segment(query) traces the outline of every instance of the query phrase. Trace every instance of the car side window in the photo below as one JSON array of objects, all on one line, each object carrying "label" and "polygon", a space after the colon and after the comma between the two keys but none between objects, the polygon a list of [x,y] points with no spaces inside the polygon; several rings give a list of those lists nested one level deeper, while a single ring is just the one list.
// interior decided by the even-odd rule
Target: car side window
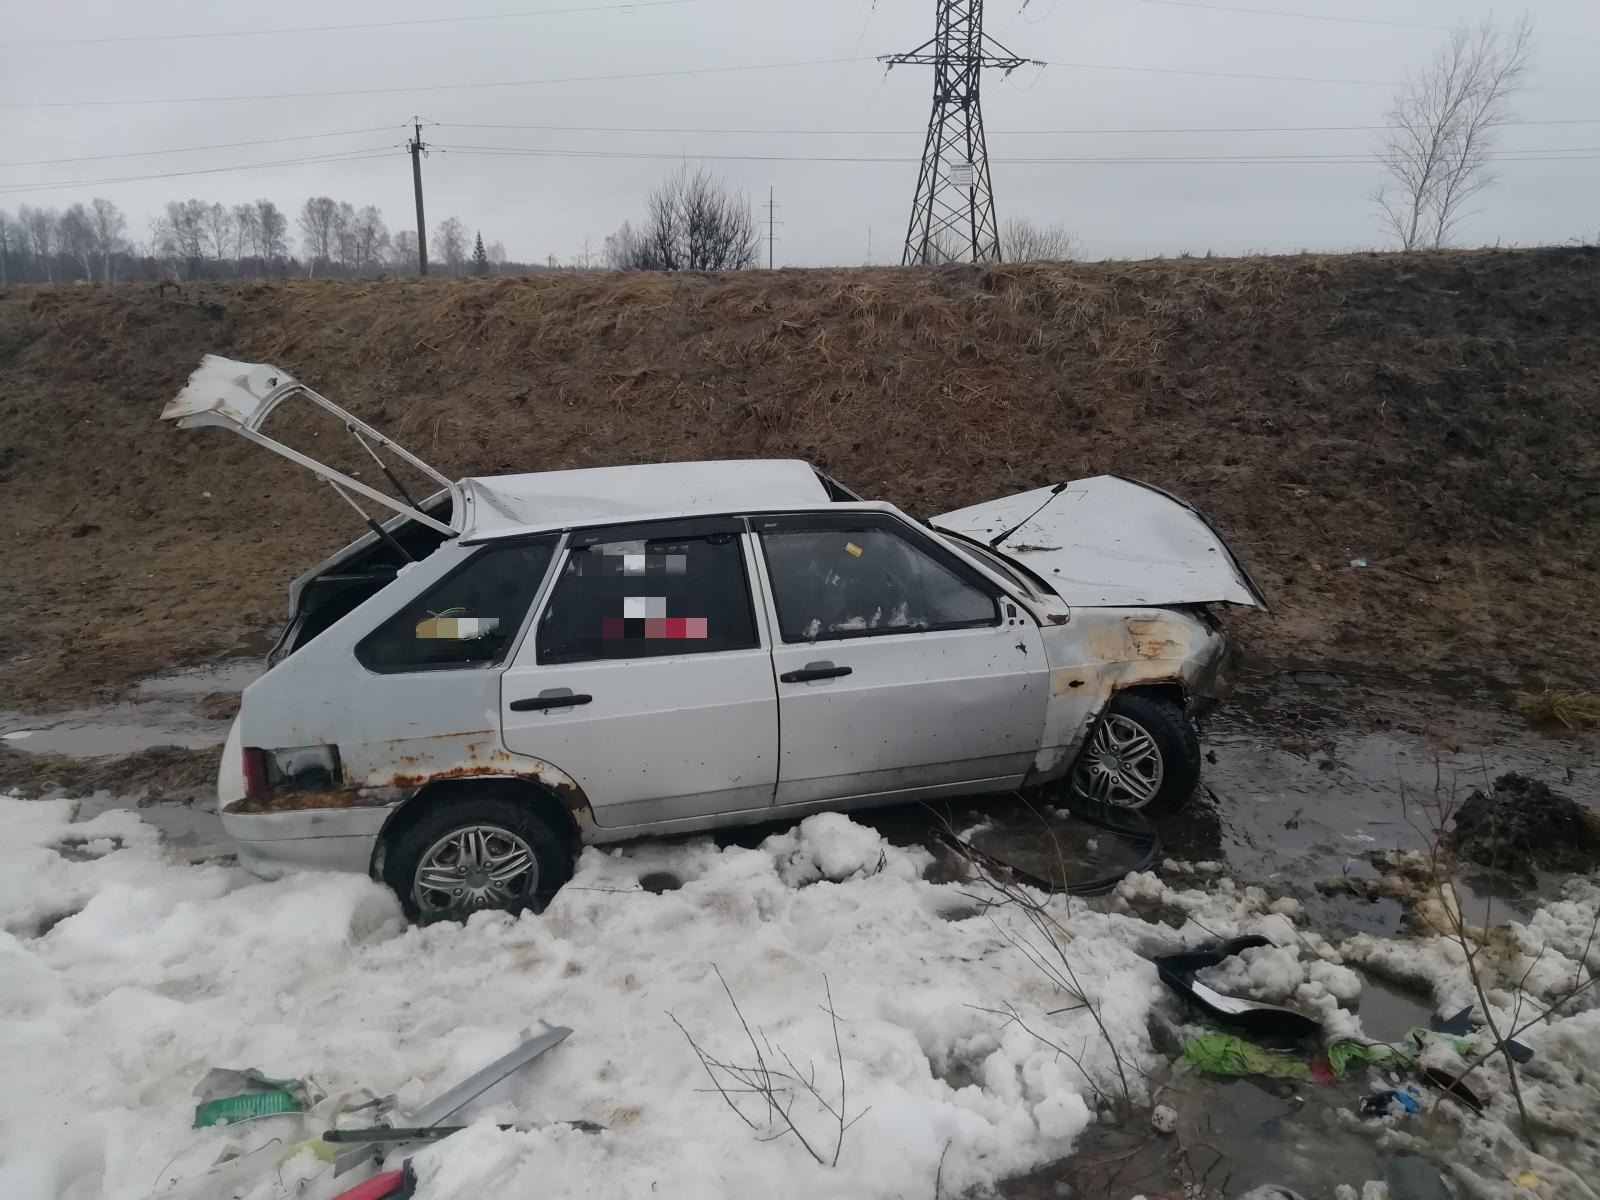
[{"label": "car side window", "polygon": [[355,650],[358,660],[371,670],[388,673],[488,666],[500,663],[522,626],[554,555],[555,538],[489,545],[425,591],[361,640]]},{"label": "car side window", "polygon": [[810,528],[789,519],[760,534],[773,588],[782,639],[789,643],[991,625],[999,622],[998,602],[974,578],[899,531],[892,522],[819,523]]},{"label": "car side window", "polygon": [[648,527],[593,534],[587,542],[574,538],[538,627],[537,659],[540,664],[671,656],[755,648],[759,643],[738,524],[728,521],[726,529],[707,533],[669,529],[654,537]]}]

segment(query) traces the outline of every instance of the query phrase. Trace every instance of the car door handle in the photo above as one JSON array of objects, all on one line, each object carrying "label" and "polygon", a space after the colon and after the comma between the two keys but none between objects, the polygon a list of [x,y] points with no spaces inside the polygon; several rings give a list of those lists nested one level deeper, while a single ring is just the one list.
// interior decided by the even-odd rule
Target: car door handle
[{"label": "car door handle", "polygon": [[781,682],[795,683],[834,678],[851,675],[852,671],[850,667],[840,667],[825,661],[807,664],[803,669],[783,673],[780,677]]},{"label": "car door handle", "polygon": [[586,694],[574,694],[568,691],[557,694],[544,693],[536,697],[510,701],[509,710],[519,712],[548,710],[592,703],[593,696]]}]

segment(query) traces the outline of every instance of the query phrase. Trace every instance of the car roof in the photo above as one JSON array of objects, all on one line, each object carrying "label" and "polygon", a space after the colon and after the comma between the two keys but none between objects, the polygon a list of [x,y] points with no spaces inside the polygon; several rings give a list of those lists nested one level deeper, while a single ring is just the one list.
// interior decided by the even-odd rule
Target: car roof
[{"label": "car roof", "polygon": [[801,460],[750,459],[646,464],[467,478],[459,481],[463,510],[455,521],[462,542],[476,542],[581,525],[607,524],[831,504],[829,489],[812,465]]}]

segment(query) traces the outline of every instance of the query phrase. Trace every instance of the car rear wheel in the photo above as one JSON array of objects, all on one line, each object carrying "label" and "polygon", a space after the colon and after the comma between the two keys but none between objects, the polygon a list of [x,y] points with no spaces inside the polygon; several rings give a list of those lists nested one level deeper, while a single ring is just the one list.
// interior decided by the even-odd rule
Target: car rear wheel
[{"label": "car rear wheel", "polygon": [[1115,696],[1091,734],[1072,772],[1073,790],[1089,800],[1153,815],[1173,811],[1186,803],[1199,780],[1200,754],[1197,731],[1185,710],[1169,699],[1126,691]]},{"label": "car rear wheel", "polygon": [[573,862],[563,839],[531,808],[500,796],[448,800],[398,833],[386,856],[384,875],[410,917],[417,921],[462,920],[480,910],[520,911],[541,908],[570,876]]}]

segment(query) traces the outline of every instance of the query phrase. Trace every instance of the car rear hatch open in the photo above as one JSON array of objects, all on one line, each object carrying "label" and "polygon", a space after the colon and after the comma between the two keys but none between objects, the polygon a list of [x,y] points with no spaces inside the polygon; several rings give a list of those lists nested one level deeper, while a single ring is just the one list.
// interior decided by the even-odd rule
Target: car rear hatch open
[{"label": "car rear hatch open", "polygon": [[[376,537],[386,536],[378,522],[353,498],[357,495],[398,512],[449,537],[458,530],[431,515],[413,499],[377,448],[390,452],[449,492],[454,513],[461,510],[459,487],[454,482],[374,428],[273,365],[241,362],[207,354],[178,395],[164,407],[160,419],[174,422],[181,428],[212,426],[225,428],[299,465],[327,483],[359,513]],[[262,428],[270,415],[286,400],[298,395],[334,416],[374,462],[399,495],[392,496],[262,433]]]},{"label": "car rear hatch open", "polygon": [[[297,464],[325,482],[357,512],[370,531],[297,579],[291,588],[289,622],[269,657],[269,665],[288,655],[392,581],[403,565],[425,558],[445,540],[458,535],[463,505],[461,487],[366,423],[272,365],[244,363],[208,354],[180,393],[164,408],[161,417],[183,428],[212,426],[226,429]],[[285,401],[297,395],[332,415],[373,461],[395,493],[390,494],[302,452],[263,432],[264,423]],[[419,501],[414,499],[383,454],[409,465],[438,488]],[[384,509],[394,510],[387,520],[378,520]]]},{"label": "car rear hatch open", "polygon": [[1099,476],[1034,490],[933,517],[930,525],[980,542],[1031,570],[1045,581],[1070,605],[1088,607],[1225,603],[1266,609],[1267,599],[1209,520],[1191,505],[1155,487],[1115,476]]}]

